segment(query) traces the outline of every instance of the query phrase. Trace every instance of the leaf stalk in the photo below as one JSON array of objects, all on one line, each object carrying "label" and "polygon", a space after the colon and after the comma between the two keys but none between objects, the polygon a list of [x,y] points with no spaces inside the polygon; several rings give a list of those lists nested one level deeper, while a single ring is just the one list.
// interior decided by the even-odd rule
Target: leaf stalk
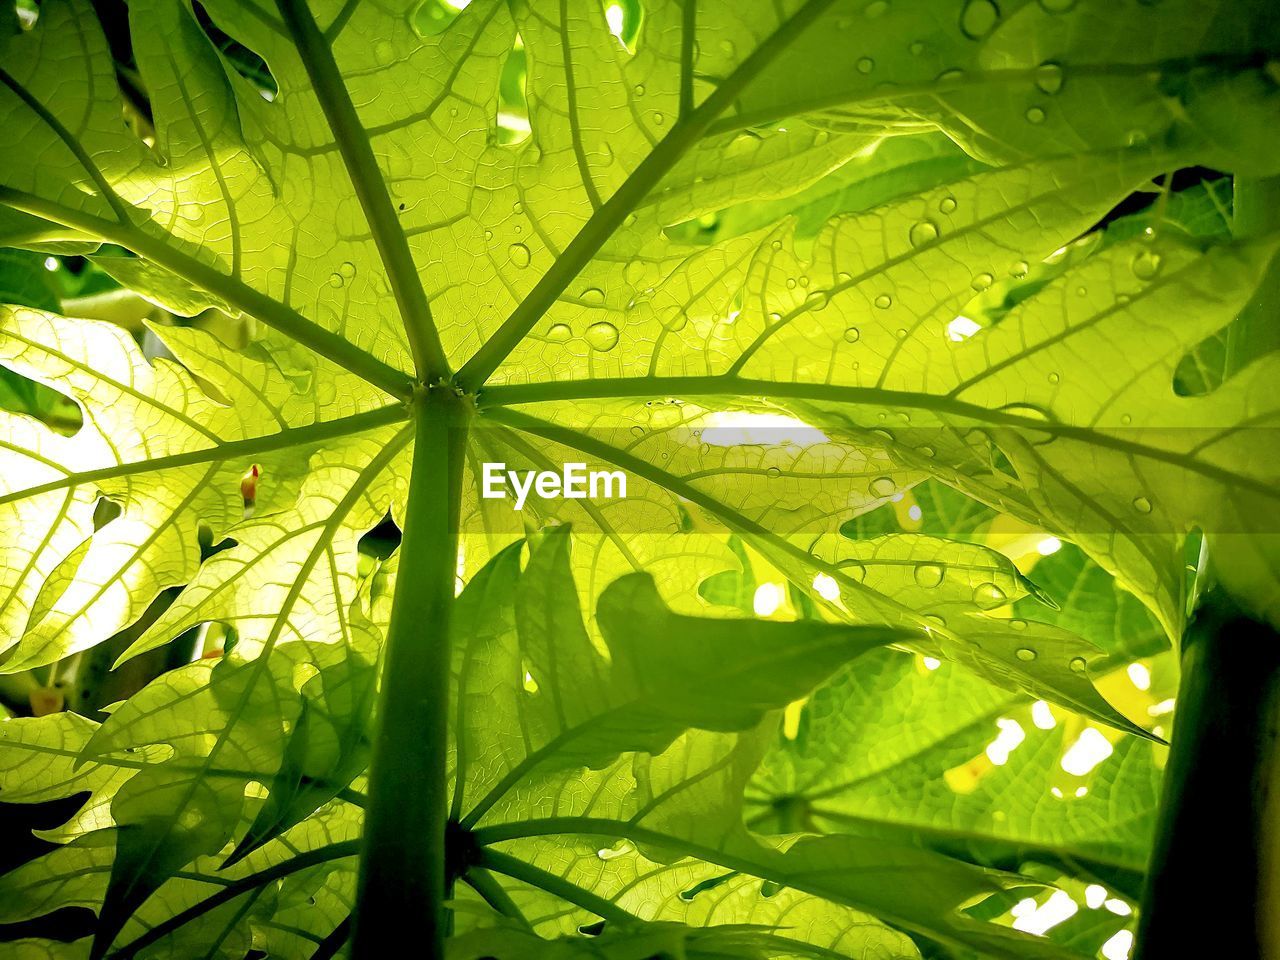
[{"label": "leaf stalk", "polygon": [[[1220,955],[1275,960],[1280,957],[1280,638],[1275,629],[1242,613],[1219,588],[1208,593],[1184,641],[1177,714],[1156,835],[1147,874],[1134,960],[1153,960],[1184,955],[1188,945],[1204,935],[1204,918],[1212,916]],[[1205,882],[1206,864],[1230,864],[1228,882]]]},{"label": "leaf stalk", "polygon": [[470,404],[446,384],[421,390],[414,400],[415,442],[410,487],[404,512],[398,571],[383,660],[353,930],[353,958],[363,960],[383,956],[386,943],[421,943],[420,957],[442,959],[447,928],[447,713],[450,666],[449,626],[454,596],[461,486]]}]

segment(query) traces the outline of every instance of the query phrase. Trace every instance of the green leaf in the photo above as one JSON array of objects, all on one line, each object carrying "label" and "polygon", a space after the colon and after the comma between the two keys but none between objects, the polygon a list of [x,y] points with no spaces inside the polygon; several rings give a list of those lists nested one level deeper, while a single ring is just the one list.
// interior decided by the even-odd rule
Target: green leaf
[{"label": "green leaf", "polygon": [[[1158,779],[1147,704],[1118,687],[1119,667],[1177,645],[1195,588],[1188,547],[1204,540],[1211,570],[1237,602],[1274,615],[1277,598],[1275,350],[1249,332],[1275,287],[1275,219],[1224,198],[1276,170],[1276,27],[1261,1],[130,2],[125,21],[86,0],[26,5],[0,35],[0,669],[23,684],[92,683],[79,655],[119,657],[124,672],[144,674],[100,727],[72,717],[0,721],[5,793],[20,803],[89,792],[70,822],[46,834],[62,845],[3,880],[6,908],[15,920],[88,905],[99,913],[92,940],[68,955],[326,956],[370,953],[371,931],[403,940],[421,920],[429,955],[578,953],[577,927],[604,921],[592,949],[619,957],[662,950],[715,955],[1066,957],[1096,954],[1106,923],[1026,936],[1009,910],[1024,887],[1078,889],[1083,863],[1136,888]],[[485,496],[484,464],[553,470],[569,462],[626,475],[627,498],[558,499],[538,493],[520,510]],[[1112,749],[1087,794],[1053,795],[1069,737],[1091,730]],[[152,324],[133,333],[107,322],[61,318],[116,285]],[[84,287],[48,289],[27,267],[48,255],[89,257]],[[995,721],[1046,708],[1061,720],[990,757]],[[1002,532],[1070,545],[1033,568]],[[386,759],[426,745],[414,775],[387,791]],[[228,638],[185,664],[171,642],[199,634]],[[985,755],[992,765],[967,794],[946,776]],[[388,876],[387,837],[409,853],[404,876]],[[371,842],[356,870],[356,839],[368,804]]]}]

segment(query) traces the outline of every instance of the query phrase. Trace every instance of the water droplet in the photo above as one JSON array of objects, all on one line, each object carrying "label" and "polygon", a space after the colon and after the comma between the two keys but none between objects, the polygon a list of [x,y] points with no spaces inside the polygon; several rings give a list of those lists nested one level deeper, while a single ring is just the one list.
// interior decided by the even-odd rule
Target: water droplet
[{"label": "water droplet", "polygon": [[857,342],[860,338],[860,331],[858,327],[854,326],[850,326],[844,330],[843,335],[844,341],[851,344]]},{"label": "water droplet", "polygon": [[581,302],[594,306],[603,304],[604,300],[604,292],[599,288],[592,287],[584,290],[580,295]]},{"label": "water droplet", "polygon": [[1006,594],[996,583],[984,582],[975,587],[972,595],[975,605],[984,610],[991,610],[1004,604],[1009,600]]},{"label": "water droplet", "polygon": [[1059,383],[1061,379],[1060,375],[1056,372],[1050,372],[1047,378],[1049,383],[1055,385]]},{"label": "water droplet", "polygon": [[1063,69],[1059,64],[1052,62],[1045,62],[1036,69],[1035,76],[1035,85],[1042,92],[1049,95],[1057,94],[1062,88],[1064,77]]},{"label": "water droplet", "polygon": [[1084,657],[1074,657],[1069,663],[1070,669],[1074,672],[1084,674],[1087,669],[1087,663]]},{"label": "water droplet", "polygon": [[781,471],[779,467],[775,466],[770,466],[766,471],[766,476],[771,479],[775,479],[781,477]]},{"label": "water droplet", "polygon": [[637,438],[643,438],[646,432],[644,427],[637,425],[630,427],[630,433]]},{"label": "water droplet", "polygon": [[1046,118],[1046,111],[1039,107],[1030,107],[1025,114],[1025,118],[1029,123],[1038,125],[1044,122]]},{"label": "water droplet", "polygon": [[934,614],[925,614],[924,619],[931,624],[937,626],[942,627],[946,627],[946,620],[941,616]]},{"label": "water droplet", "polygon": [[1027,261],[1017,261],[1011,266],[1010,275],[1016,279],[1023,279],[1028,275],[1030,267]]},{"label": "water droplet", "polygon": [[356,270],[354,263],[348,261],[341,264],[338,271],[344,278],[349,279],[355,276]]},{"label": "water droplet", "polygon": [[858,582],[863,582],[866,578],[866,569],[863,564],[855,560],[848,560],[837,563],[837,568],[843,575]]},{"label": "water droplet", "polygon": [[1017,650],[1016,653],[1017,658],[1025,662],[1029,662],[1034,661],[1037,657],[1037,652],[1033,649],[1024,647]]},{"label": "water droplet", "polygon": [[936,587],[942,583],[945,575],[945,569],[941,564],[922,563],[915,566],[914,573],[915,582],[922,587],[931,588]]},{"label": "water droplet", "polygon": [[875,61],[869,57],[863,57],[858,60],[856,64],[857,70],[863,74],[869,74],[875,69]]},{"label": "water droplet", "polygon": [[797,282],[796,278],[792,277],[788,277],[785,282],[785,286],[789,289],[793,289],[797,286]]},{"label": "water droplet", "polygon": [[590,347],[598,351],[606,352],[612,349],[617,345],[619,338],[619,333],[617,329],[611,322],[601,321],[590,325],[585,334],[585,338]]},{"label": "water droplet", "polygon": [[517,200],[513,203],[512,208],[513,212],[517,214],[521,214],[524,208],[522,202]]},{"label": "water droplet", "polygon": [[344,285],[345,281],[341,274],[335,272],[330,275],[328,283],[331,288],[340,288]]},{"label": "water droplet", "polygon": [[389,40],[380,40],[374,46],[374,55],[379,64],[387,64],[394,58],[394,46]]},{"label": "water droplet", "polygon": [[889,497],[897,492],[898,486],[892,478],[884,476],[873,479],[870,484],[869,488],[872,494],[878,497]]},{"label": "water droplet", "polygon": [[935,223],[926,219],[918,222],[911,227],[908,236],[909,241],[912,247],[919,247],[937,239],[939,232]]},{"label": "water droplet", "polygon": [[908,330],[905,328],[900,328],[895,331],[895,336],[899,339],[905,339],[908,335]]},{"label": "water droplet", "polygon": [[663,125],[665,122],[665,115],[660,111],[655,111],[652,116],[653,122],[657,125]]},{"label": "water droplet", "polygon": [[1153,506],[1150,500],[1143,496],[1138,496],[1132,501],[1134,509],[1143,514],[1149,514],[1153,511]]},{"label": "water droplet", "polygon": [[959,85],[964,79],[964,71],[957,68],[946,70],[939,74],[935,81],[940,88],[947,88]]},{"label": "water droplet", "polygon": [[509,257],[512,264],[518,268],[524,268],[530,263],[531,255],[528,247],[522,243],[513,243],[509,249]]},{"label": "water droplet", "polygon": [[969,0],[962,11],[960,19],[960,29],[966,37],[976,40],[981,39],[990,33],[994,28],[999,19],[999,11],[994,3],[989,0]]},{"label": "water droplet", "polygon": [[951,196],[946,196],[941,199],[938,205],[940,212],[944,214],[951,214],[957,209],[957,202],[955,198]]},{"label": "water droplet", "polygon": [[1162,265],[1162,259],[1159,253],[1149,250],[1144,250],[1137,253],[1131,261],[1131,269],[1137,278],[1143,280],[1150,280],[1158,274]]},{"label": "water droplet", "polygon": [[484,232],[484,239],[487,241],[492,240],[494,234],[492,230],[486,229]]},{"label": "water droplet", "polygon": [[644,96],[646,89],[643,84],[637,84],[634,88],[634,95],[638,97]]},{"label": "water droplet", "polygon": [[808,295],[805,302],[806,306],[813,311],[820,311],[826,308],[829,303],[829,297],[826,291],[814,291]]},{"label": "water droplet", "polygon": [[909,52],[914,56],[919,56],[925,51],[925,44],[919,41],[915,41],[909,45]]},{"label": "water droplet", "polygon": [[675,332],[684,328],[688,322],[688,315],[680,308],[676,306],[665,319],[662,325],[664,329]]},{"label": "water droplet", "polygon": [[992,274],[984,272],[976,275],[971,283],[972,289],[979,292],[988,289],[995,280]]},{"label": "water droplet", "polygon": [[867,19],[876,19],[882,16],[888,11],[889,5],[888,0],[874,0],[864,8],[864,14]]},{"label": "water droplet", "polygon": [[556,323],[549,328],[547,334],[547,339],[553,342],[566,342],[572,335],[571,329],[568,325],[561,323]]},{"label": "water droplet", "polygon": [[1016,630],[1025,630],[1027,626],[1027,621],[1020,619],[1011,619],[1009,622],[1010,627]]},{"label": "water droplet", "polygon": [[881,294],[875,298],[874,303],[875,307],[879,309],[888,309],[892,304],[892,297],[886,294]]}]

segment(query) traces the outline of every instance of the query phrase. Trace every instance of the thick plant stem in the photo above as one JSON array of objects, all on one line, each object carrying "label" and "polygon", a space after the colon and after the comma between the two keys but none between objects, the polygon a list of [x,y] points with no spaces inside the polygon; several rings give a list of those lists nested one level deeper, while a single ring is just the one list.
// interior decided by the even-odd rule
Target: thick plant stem
[{"label": "thick plant stem", "polygon": [[1276,630],[1237,611],[1219,591],[1212,591],[1202,605],[1185,641],[1175,730],[1167,768],[1160,816],[1144,894],[1135,960],[1156,960],[1184,956],[1189,944],[1203,941],[1206,918],[1211,918],[1218,956],[1259,960],[1280,960],[1280,637]]},{"label": "thick plant stem", "polygon": [[[1235,373],[1257,358],[1280,347],[1280,257],[1276,257],[1250,301],[1227,331],[1227,375]],[[1260,238],[1280,229],[1280,177],[1258,178],[1236,176],[1234,183],[1233,233],[1238,239]]]},{"label": "thick plant stem", "polygon": [[415,956],[437,960],[443,957],[446,931],[446,819],[447,706],[450,659],[448,632],[456,572],[458,514],[467,417],[466,402],[445,385],[425,391],[415,409],[417,420],[412,472],[391,615],[384,656],[353,933],[353,958],[363,960],[386,956],[387,945],[414,945]]}]

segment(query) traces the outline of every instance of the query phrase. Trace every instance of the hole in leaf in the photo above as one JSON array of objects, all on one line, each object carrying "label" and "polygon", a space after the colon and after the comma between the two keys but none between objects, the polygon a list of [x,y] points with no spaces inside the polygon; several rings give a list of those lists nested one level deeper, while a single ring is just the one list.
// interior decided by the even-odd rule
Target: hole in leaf
[{"label": "hole in leaf", "polygon": [[197,1],[192,4],[198,24],[228,64],[242,77],[248,81],[268,100],[274,100],[278,94],[279,87],[265,60],[255,52],[228,35],[215,24],[202,4]]},{"label": "hole in leaf", "polygon": [[617,38],[629,53],[635,53],[643,17],[643,8],[637,0],[600,0],[606,25],[610,33]]},{"label": "hole in leaf", "polygon": [[417,10],[414,16],[414,23],[419,33],[425,36],[433,36],[444,32],[458,17],[463,10],[470,4],[471,0],[426,0]]},{"label": "hole in leaf", "polygon": [[78,404],[69,397],[53,388],[26,377],[0,365],[0,409],[30,417],[44,424],[56,432],[65,436],[73,435],[83,426],[83,414]]},{"label": "hole in leaf", "polygon": [[687,889],[683,890],[679,894],[680,899],[686,902],[691,902],[701,893],[719,886],[738,875],[736,872],[729,872],[704,880]]},{"label": "hole in leaf", "polygon": [[96,503],[93,516],[94,531],[97,532],[122,515],[123,511],[122,505],[115,501],[103,496]]},{"label": "hole in leaf", "polygon": [[359,539],[358,548],[360,554],[380,561],[388,559],[401,543],[402,532],[388,511],[377,526],[367,532]]},{"label": "hole in leaf", "polygon": [[530,138],[531,132],[526,91],[527,71],[527,60],[522,38],[517,34],[499,76],[494,132],[494,141],[500,144],[519,144]]},{"label": "hole in leaf", "polygon": [[198,529],[197,540],[200,550],[200,558],[202,562],[223,551],[236,546],[238,542],[234,538],[227,537],[215,543],[213,539],[213,530],[206,524],[201,524]]}]

